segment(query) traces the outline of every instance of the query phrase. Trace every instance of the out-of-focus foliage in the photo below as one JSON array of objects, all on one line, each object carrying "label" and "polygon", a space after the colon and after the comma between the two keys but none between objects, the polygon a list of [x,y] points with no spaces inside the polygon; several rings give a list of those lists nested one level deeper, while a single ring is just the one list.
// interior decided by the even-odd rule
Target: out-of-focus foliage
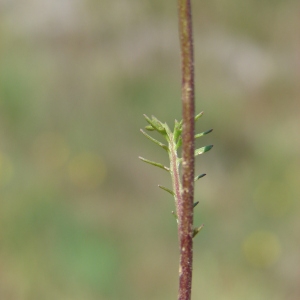
[{"label": "out-of-focus foliage", "polygon": [[[181,119],[180,80],[176,1],[91,0],[37,1],[10,1],[0,0],[0,298],[10,300],[52,300],[177,299],[178,253],[176,223],[170,212],[174,209],[173,198],[157,188],[158,183],[170,186],[168,175],[139,162],[138,154],[166,164],[165,154],[142,137],[138,129],[144,125],[142,114],[154,115],[172,125],[175,118]],[[300,148],[299,135],[300,121],[300,88],[299,0],[195,1],[193,8],[195,44],[196,98],[197,111],[205,110],[205,116],[197,123],[197,133],[213,127],[214,133],[196,142],[198,147],[212,143],[215,150],[197,160],[197,174],[208,173],[206,177],[196,182],[195,224],[206,224],[195,240],[194,259],[193,299],[296,300],[300,298],[299,270]]]}]

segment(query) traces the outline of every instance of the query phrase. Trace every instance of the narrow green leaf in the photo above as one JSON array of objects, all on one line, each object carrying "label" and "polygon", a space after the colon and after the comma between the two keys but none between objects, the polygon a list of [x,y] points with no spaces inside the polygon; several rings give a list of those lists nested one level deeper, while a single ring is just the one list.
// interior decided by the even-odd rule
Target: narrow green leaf
[{"label": "narrow green leaf", "polygon": [[202,116],[204,112],[203,111],[201,112],[197,115],[195,117],[195,122]]},{"label": "narrow green leaf", "polygon": [[199,201],[198,201],[193,204],[193,208],[195,208],[199,203]]},{"label": "narrow green leaf", "polygon": [[204,224],[202,224],[202,225],[196,228],[194,228],[193,233],[193,238],[199,233],[204,226]]},{"label": "narrow green leaf", "polygon": [[214,146],[212,145],[207,145],[209,146],[205,146],[200,148],[196,150],[195,151],[195,156],[197,156],[204,153],[209,151]]},{"label": "narrow green leaf", "polygon": [[151,141],[158,145],[167,151],[169,151],[169,148],[164,144],[151,137],[151,136],[146,133],[141,129],[140,128],[141,133]]},{"label": "narrow green leaf", "polygon": [[208,134],[214,130],[212,129],[206,131],[195,135],[195,139],[203,136]]},{"label": "narrow green leaf", "polygon": [[174,134],[174,141],[177,142],[177,141],[180,136],[182,132],[182,125],[176,120],[175,119]]},{"label": "narrow green leaf", "polygon": [[167,124],[164,124],[154,116],[152,114],[151,118],[152,116],[152,120],[151,120],[153,125],[155,126],[160,133],[165,134],[166,134],[166,130],[165,125]]},{"label": "narrow green leaf", "polygon": [[175,195],[173,191],[163,186],[159,185],[158,186],[158,187],[166,191],[172,195],[173,197]]},{"label": "narrow green leaf", "polygon": [[178,130],[182,130],[182,119],[179,123],[175,118],[175,129]]},{"label": "narrow green leaf", "polygon": [[155,123],[156,126],[158,127],[162,127],[163,129],[163,123],[154,116],[152,114],[151,118],[152,116],[152,122]]},{"label": "narrow green leaf", "polygon": [[147,163],[163,169],[169,172],[170,172],[170,169],[167,167],[159,163],[154,162],[146,159],[142,157],[140,157],[138,158]]},{"label": "narrow green leaf", "polygon": [[181,147],[182,143],[182,137],[180,136],[177,142],[176,146],[176,150],[180,149],[178,148]]},{"label": "narrow green leaf", "polygon": [[152,125],[148,125],[144,127],[146,128],[145,129],[149,131],[155,131],[155,130]]},{"label": "narrow green leaf", "polygon": [[196,181],[205,176],[207,175],[205,174],[201,174],[197,176],[194,178],[194,181]]},{"label": "narrow green leaf", "polygon": [[163,126],[161,122],[159,120],[152,116],[152,120],[146,115],[144,113],[144,116],[147,122],[156,130],[160,133],[162,134],[166,134],[166,130]]}]

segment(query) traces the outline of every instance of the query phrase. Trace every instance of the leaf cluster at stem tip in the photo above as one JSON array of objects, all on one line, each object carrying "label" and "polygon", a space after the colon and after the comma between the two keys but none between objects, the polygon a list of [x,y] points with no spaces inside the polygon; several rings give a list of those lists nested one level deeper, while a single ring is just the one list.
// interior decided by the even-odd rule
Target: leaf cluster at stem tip
[{"label": "leaf cluster at stem tip", "polygon": [[[179,189],[181,192],[181,182],[180,178],[175,178],[175,176],[179,176],[179,166],[182,162],[182,158],[178,156],[177,150],[182,146],[182,133],[183,121],[178,122],[176,119],[173,132],[172,132],[166,123],[163,123],[153,116],[150,119],[146,114],[144,116],[148,124],[145,128],[148,131],[156,131],[163,136],[167,143],[167,145],[157,140],[141,129],[141,133],[148,139],[162,148],[168,153],[170,161],[170,166],[168,167],[160,163],[155,162],[149,160],[142,157],[139,157],[142,161],[165,170],[170,173],[172,180],[173,186],[173,190],[159,185],[160,188],[174,196],[176,203],[178,196],[175,192],[175,182],[179,182],[180,186]],[[208,145],[195,150],[195,157],[199,155],[209,151],[214,145]],[[204,136],[213,131],[211,129],[198,134],[195,134],[194,139]],[[197,235],[203,227],[203,225],[199,226],[201,227],[194,228],[193,237]],[[196,181],[205,176],[207,174],[200,174],[193,179]],[[195,116],[195,122],[204,114],[202,112]],[[176,212],[172,212],[175,217],[178,221]],[[195,202],[194,207],[199,203],[200,202]]]}]

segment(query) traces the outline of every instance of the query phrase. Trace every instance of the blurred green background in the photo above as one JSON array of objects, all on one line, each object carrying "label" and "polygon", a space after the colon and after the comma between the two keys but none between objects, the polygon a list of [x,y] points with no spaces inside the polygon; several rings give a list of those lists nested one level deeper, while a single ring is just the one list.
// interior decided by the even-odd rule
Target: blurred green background
[{"label": "blurred green background", "polygon": [[[180,71],[176,1],[94,0],[10,1],[0,0],[0,298],[7,300],[95,300],[131,299],[164,300],[177,299],[178,252],[176,223],[170,212],[174,209],[173,198],[157,188],[157,183],[170,187],[170,178],[165,172],[140,162],[138,155],[167,164],[167,155],[140,134],[139,129],[146,124],[141,114],[153,115],[173,126],[174,119],[181,119],[180,86]],[[196,172],[209,174],[196,184],[195,197],[200,202],[195,211],[195,225],[205,224],[205,228],[194,241],[193,299],[244,300],[300,300],[300,203],[300,141],[299,136],[300,120],[300,40],[299,0],[229,1],[204,0],[193,2],[195,46],[196,98],[197,112],[204,110],[205,114],[197,124],[197,133],[214,127],[213,133],[197,142],[198,147],[213,143],[213,151],[197,158]]]}]

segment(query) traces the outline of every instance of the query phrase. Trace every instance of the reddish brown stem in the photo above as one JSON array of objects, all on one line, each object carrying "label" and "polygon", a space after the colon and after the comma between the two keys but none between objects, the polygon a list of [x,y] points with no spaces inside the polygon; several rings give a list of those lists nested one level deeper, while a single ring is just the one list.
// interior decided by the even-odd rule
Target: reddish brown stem
[{"label": "reddish brown stem", "polygon": [[179,18],[179,29],[181,53],[182,81],[182,99],[183,121],[183,131],[182,136],[183,140],[182,147],[183,151],[182,158],[183,156],[182,170],[183,174],[182,183],[182,196],[177,203],[178,223],[178,231],[180,251],[179,282],[179,289],[178,300],[191,300],[191,294],[192,273],[193,251],[193,216],[194,182],[194,121],[195,112],[194,89],[194,72],[193,49],[192,27],[191,6],[190,0],[178,0]]}]

